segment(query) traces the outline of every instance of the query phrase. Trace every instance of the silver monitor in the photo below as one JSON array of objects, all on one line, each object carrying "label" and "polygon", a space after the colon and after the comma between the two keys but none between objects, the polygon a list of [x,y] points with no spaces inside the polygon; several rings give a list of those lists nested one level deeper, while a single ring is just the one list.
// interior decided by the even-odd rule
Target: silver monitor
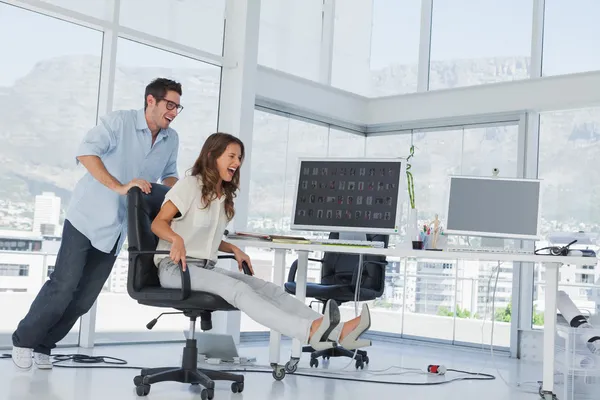
[{"label": "silver monitor", "polygon": [[446,233],[457,235],[539,240],[539,233],[541,181],[534,179],[526,179],[489,177],[451,176],[447,216]]},{"label": "silver monitor", "polygon": [[406,190],[405,184],[406,162],[405,158],[381,159],[355,158],[301,158],[299,162],[291,221],[291,229],[298,230],[396,234],[400,233],[401,212]]}]

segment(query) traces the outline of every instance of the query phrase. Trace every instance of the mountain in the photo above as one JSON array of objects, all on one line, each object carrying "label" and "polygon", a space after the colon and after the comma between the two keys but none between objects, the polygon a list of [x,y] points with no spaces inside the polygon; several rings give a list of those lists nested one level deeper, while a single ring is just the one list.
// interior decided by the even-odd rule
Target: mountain
[{"label": "mountain", "polygon": [[[10,87],[0,87],[0,140],[0,199],[26,204],[33,203],[35,195],[43,191],[52,191],[62,198],[63,209],[68,203],[71,190],[84,171],[75,165],[74,155],[83,135],[95,125],[100,59],[92,56],[63,56],[42,61]],[[600,110],[591,109],[553,113],[542,116],[540,168],[548,186],[544,196],[544,212],[547,219],[595,227],[599,224],[600,213],[591,206],[600,200],[600,190],[595,180],[596,160],[600,158]],[[281,219],[290,215],[297,156],[301,155],[324,156],[330,154],[355,156],[364,154],[365,139],[320,126],[257,111],[255,115],[252,162],[250,218],[270,220],[281,229]],[[444,203],[444,187],[449,173],[487,174],[495,166],[508,175],[516,173],[517,128],[493,127],[460,131],[418,133],[413,138],[417,150],[412,163],[418,207],[424,210],[441,210]],[[172,125],[180,134],[179,171],[183,174],[194,162],[206,137],[216,129],[219,87],[219,68],[198,63],[199,68],[145,68],[117,65],[114,108],[142,108],[144,85],[157,76],[173,77],[183,83],[182,103],[185,108]],[[504,57],[486,59],[431,62],[431,89],[504,80],[522,79],[528,76],[529,60],[525,57]],[[395,94],[416,85],[416,67],[399,65],[372,72],[373,93],[378,95]],[[366,141],[368,155],[391,156],[407,156],[410,143],[410,136],[370,138]],[[247,164],[241,172],[247,176],[250,168]]]}]

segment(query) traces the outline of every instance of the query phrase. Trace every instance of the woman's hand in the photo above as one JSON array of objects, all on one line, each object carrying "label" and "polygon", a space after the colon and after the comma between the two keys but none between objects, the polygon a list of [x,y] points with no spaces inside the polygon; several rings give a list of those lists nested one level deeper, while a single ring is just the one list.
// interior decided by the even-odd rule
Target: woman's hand
[{"label": "woman's hand", "polygon": [[253,276],[255,274],[254,273],[250,259],[248,255],[238,248],[235,248],[233,252],[235,258],[238,263],[238,267],[240,271],[244,271],[242,266],[243,262],[246,262]]},{"label": "woman's hand", "polygon": [[184,244],[184,240],[178,234],[173,241],[170,252],[170,257],[175,263],[179,263],[181,261],[182,266],[182,270],[185,271],[186,269],[186,252]]}]

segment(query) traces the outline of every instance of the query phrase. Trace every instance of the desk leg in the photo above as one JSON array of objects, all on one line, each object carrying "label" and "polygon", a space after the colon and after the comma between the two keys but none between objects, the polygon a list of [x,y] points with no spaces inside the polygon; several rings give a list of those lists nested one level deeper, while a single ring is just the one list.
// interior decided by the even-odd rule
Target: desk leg
[{"label": "desk leg", "polygon": [[555,352],[556,319],[558,284],[558,272],[561,264],[557,263],[546,263],[545,268],[546,283],[545,290],[544,332],[543,351],[543,380],[542,391],[544,398],[550,400],[554,398],[554,374]]},{"label": "desk leg", "polygon": [[[274,260],[273,279],[273,283],[281,287],[284,285],[284,278],[286,266],[285,264],[286,258],[286,249],[275,249]],[[279,364],[280,358],[280,351],[281,335],[278,331],[270,330],[269,353],[270,365]]]},{"label": "desk leg", "polygon": [[[296,292],[295,296],[304,303],[306,299],[307,267],[308,269],[308,251],[297,251],[298,257],[297,269],[296,276]],[[292,358],[299,359],[301,356],[303,343],[296,339],[294,339],[292,345]]]}]

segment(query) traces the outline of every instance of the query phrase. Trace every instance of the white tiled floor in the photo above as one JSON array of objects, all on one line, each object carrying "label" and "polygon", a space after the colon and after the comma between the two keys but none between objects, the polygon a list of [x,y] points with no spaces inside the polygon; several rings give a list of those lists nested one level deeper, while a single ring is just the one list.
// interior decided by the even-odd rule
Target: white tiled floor
[{"label": "white tiled floor", "polygon": [[[287,375],[283,381],[275,381],[269,373],[246,373],[244,393],[240,394],[231,394],[229,383],[217,382],[214,398],[236,400],[263,399],[367,399],[371,398],[392,399],[456,399],[517,400],[538,398],[536,384],[524,384],[521,390],[510,389],[499,377],[489,354],[478,351],[412,342],[400,344],[377,343],[369,349],[370,364],[364,371],[356,372],[353,365],[348,370],[347,377],[353,378],[387,380],[399,382],[439,382],[457,375],[448,374],[445,378],[410,374],[398,376],[375,376],[366,371],[382,370],[394,366],[425,369],[428,364],[443,364],[448,368],[493,374],[498,379],[491,381],[463,381],[434,386],[412,386],[375,383],[365,383]],[[137,399],[132,379],[137,374],[137,370],[93,369],[75,369],[55,368],[51,371],[35,370],[25,372],[17,371],[10,360],[0,360],[0,398],[14,400],[42,399],[46,400],[117,399]],[[131,366],[177,366],[180,361],[183,344],[146,344],[142,345],[99,346],[89,353],[80,349],[80,353],[118,357],[127,360]],[[514,385],[518,382],[535,382],[541,378],[541,364],[531,364],[508,358],[504,355],[495,355],[496,364],[507,381]],[[167,382],[153,385],[147,399],[200,399],[199,388],[184,384]],[[257,357],[257,364],[264,365],[268,363],[267,343],[251,343],[240,346],[240,355]],[[344,358],[331,359],[328,366],[321,361],[318,369],[308,369],[309,356],[304,354],[300,363],[299,372],[315,373],[324,369],[330,370],[339,369],[347,365],[349,360]],[[282,361],[290,355],[290,342],[285,342],[282,351]],[[78,353],[78,349],[58,349],[57,354]]]}]

